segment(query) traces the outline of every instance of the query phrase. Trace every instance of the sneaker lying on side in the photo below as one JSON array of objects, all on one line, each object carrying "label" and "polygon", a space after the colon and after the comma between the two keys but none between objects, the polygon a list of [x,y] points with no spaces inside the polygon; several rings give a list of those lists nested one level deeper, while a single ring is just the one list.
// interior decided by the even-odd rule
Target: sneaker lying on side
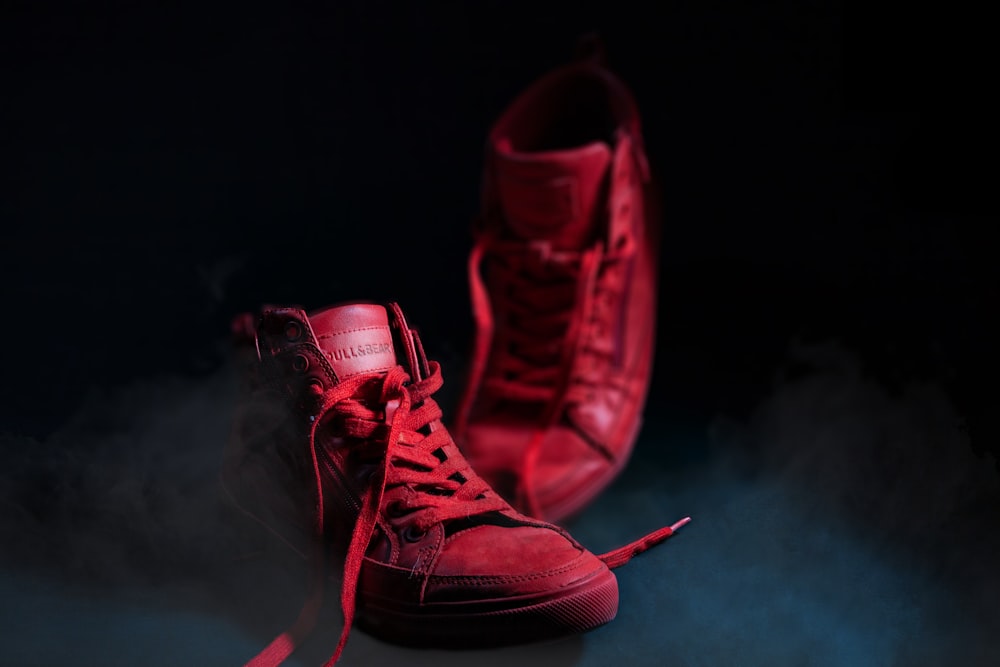
[{"label": "sneaker lying on side", "polygon": [[222,487],[232,502],[293,552],[299,553],[311,569],[311,593],[297,622],[248,664],[257,666],[281,664],[312,629],[322,602],[324,584],[329,577],[340,580],[344,626],[331,665],[339,657],[354,619],[365,631],[387,641],[410,645],[447,647],[488,646],[524,642],[586,631],[613,620],[618,606],[618,584],[610,569],[672,534],[667,527],[637,542],[598,558],[559,527],[519,514],[470,467],[441,422],[441,411],[431,396],[443,385],[439,365],[426,359],[420,340],[397,306],[354,303],[307,313],[297,308],[271,308],[263,312],[251,333],[245,315],[234,322],[234,334],[245,339],[246,380],[223,461]]}]

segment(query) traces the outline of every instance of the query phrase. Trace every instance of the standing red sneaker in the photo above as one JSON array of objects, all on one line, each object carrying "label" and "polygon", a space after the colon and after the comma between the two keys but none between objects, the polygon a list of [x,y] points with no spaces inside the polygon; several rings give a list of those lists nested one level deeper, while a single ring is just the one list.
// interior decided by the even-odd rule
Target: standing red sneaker
[{"label": "standing red sneaker", "polygon": [[506,109],[489,133],[481,214],[469,268],[477,336],[468,379],[453,430],[464,454],[479,474],[524,513],[558,522],[581,509],[612,481],[629,459],[640,425],[651,374],[655,333],[658,225],[636,103],[626,85],[594,58],[559,68],[532,84]]},{"label": "standing red sneaker", "polygon": [[248,664],[279,665],[314,626],[328,575],[340,579],[345,624],[332,663],[340,654],[354,618],[369,633],[396,643],[449,647],[511,644],[585,631],[610,621],[618,609],[618,583],[610,570],[674,532],[665,528],[638,542],[600,557],[588,552],[559,527],[520,515],[471,469],[441,422],[441,412],[432,396],[442,385],[439,365],[426,359],[418,334],[408,326],[398,305],[350,304],[308,313],[296,308],[270,308],[263,313],[251,337],[244,315],[236,320],[234,334],[243,336],[247,375],[221,471],[223,489],[236,506],[311,564],[311,594],[297,623]]}]

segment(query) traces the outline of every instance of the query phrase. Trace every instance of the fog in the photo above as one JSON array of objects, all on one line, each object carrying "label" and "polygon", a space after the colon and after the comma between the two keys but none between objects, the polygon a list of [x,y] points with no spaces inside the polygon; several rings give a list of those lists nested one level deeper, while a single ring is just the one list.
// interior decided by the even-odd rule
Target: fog
[{"label": "fog", "polygon": [[[689,514],[694,521],[672,539],[617,570],[622,605],[617,620],[580,638],[492,651],[416,651],[390,646],[354,630],[342,660],[343,665],[405,661],[409,664],[509,664],[834,665],[994,665],[1000,650],[996,553],[1000,480],[992,458],[975,456],[947,395],[933,384],[912,384],[892,393],[866,374],[851,351],[831,341],[820,345],[791,345],[772,386],[747,419],[718,414],[702,432],[687,432],[664,420],[654,397],[632,461],[606,494],[568,525],[575,538],[599,553]],[[70,422],[42,441],[7,433],[0,442],[4,604],[0,625],[9,664],[190,665],[242,664],[295,618],[306,578],[293,562],[273,563],[219,502],[216,479],[237,386],[233,365],[201,378],[153,377],[110,392],[90,394]],[[321,626],[290,664],[316,665],[328,656],[339,632],[338,604],[331,594]]]}]

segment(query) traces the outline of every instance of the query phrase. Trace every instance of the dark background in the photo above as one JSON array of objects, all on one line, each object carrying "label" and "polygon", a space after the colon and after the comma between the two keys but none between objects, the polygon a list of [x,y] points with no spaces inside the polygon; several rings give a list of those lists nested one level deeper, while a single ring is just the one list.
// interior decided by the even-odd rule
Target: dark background
[{"label": "dark background", "polygon": [[825,3],[706,4],[528,3],[431,4],[338,2],[274,7],[129,3],[53,7],[27,2],[5,10],[3,49],[3,252],[5,318],[3,423],[17,432],[50,433],[90,385],[107,386],[164,370],[202,374],[218,363],[212,347],[234,313],[266,301],[318,306],[350,298],[399,299],[411,312],[432,348],[465,345],[470,331],[464,270],[486,130],[503,107],[527,82],[570,57],[577,35],[599,29],[607,43],[611,63],[633,89],[644,112],[648,149],[666,196],[660,388],[691,410],[712,413],[721,402],[754,396],[753,383],[795,332],[851,338],[885,374],[925,373],[954,383],[970,419],[983,409],[967,385],[987,344],[981,329],[993,285],[990,231],[996,220],[996,140],[983,20],[957,10],[934,16]]},{"label": "dark background", "polygon": [[[465,273],[486,131],[512,97],[536,77],[570,58],[577,35],[596,29],[603,36],[611,65],[633,90],[643,114],[649,158],[665,196],[658,354],[652,395],[659,421],[677,432],[704,433],[721,418],[743,421],[774,391],[777,368],[791,378],[809,371],[787,361],[790,344],[829,343],[854,355],[861,373],[893,398],[915,384],[934,386],[952,408],[963,446],[989,469],[997,446],[994,331],[997,131],[987,20],[955,5],[922,15],[918,9],[827,2],[719,3],[560,2],[207,4],[80,3],[55,7],[29,2],[5,4],[1,26],[0,118],[3,340],[0,346],[0,425],[8,450],[29,447],[36,463],[18,483],[16,500],[43,528],[51,516],[30,504],[61,489],[58,475],[38,463],[57,435],[104,398],[137,391],[161,380],[201,386],[226,367],[229,318],[263,303],[300,304],[310,309],[345,299],[398,300],[421,331],[430,355],[441,359],[453,397],[472,332]],[[711,466],[720,449],[689,443],[665,451],[639,448],[643,462]],[[936,440],[904,445],[899,456],[934,463]],[[134,418],[104,407],[102,429]],[[996,532],[992,517],[979,528]]]}]

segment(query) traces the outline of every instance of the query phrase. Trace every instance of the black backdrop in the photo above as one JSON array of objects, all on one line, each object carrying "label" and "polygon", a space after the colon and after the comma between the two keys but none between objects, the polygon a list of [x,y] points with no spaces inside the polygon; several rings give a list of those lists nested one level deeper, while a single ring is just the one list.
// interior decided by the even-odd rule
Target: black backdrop
[{"label": "black backdrop", "polygon": [[[922,380],[944,389],[977,452],[1000,451],[993,411],[998,398],[994,344],[997,135],[987,20],[951,5],[935,14],[856,3],[556,2],[396,3],[355,1],[323,3],[77,4],[5,3],[1,22],[0,153],[4,167],[0,205],[2,315],[0,433],[44,440],[70,421],[87,399],[160,377],[207,378],[223,366],[230,317],[267,301],[316,307],[347,299],[398,300],[421,331],[430,355],[442,359],[449,391],[456,390],[471,332],[465,271],[486,132],[494,118],[524,85],[571,55],[577,35],[595,29],[603,35],[611,65],[633,89],[643,114],[648,153],[666,199],[657,359],[652,397],[660,418],[702,432],[716,415],[744,416],[767,395],[791,341],[835,341],[860,356],[866,372],[891,393]],[[912,446],[935,447],[932,437]]]},{"label": "black backdrop", "polygon": [[59,426],[86,391],[161,372],[204,373],[218,365],[218,343],[232,314],[266,301],[316,306],[353,298],[399,299],[422,329],[433,353],[460,360],[470,332],[464,271],[485,132],[519,88],[568,57],[579,34],[596,29],[605,37],[611,63],[633,88],[644,113],[649,153],[667,198],[660,348],[656,386],[682,414],[708,415],[753,400],[791,336],[848,339],[888,381],[923,375],[946,383],[974,428],[990,403],[976,384],[992,347],[985,330],[994,281],[989,228],[996,223],[996,130],[991,118],[983,21],[960,11],[934,16],[828,3],[514,3],[434,4],[341,2],[286,6],[150,4],[48,6],[24,2],[4,9],[2,226],[4,315],[2,423],[9,431],[44,434]]},{"label": "black backdrop", "polygon": [[849,338],[887,378],[923,374],[946,381],[972,423],[990,404],[975,384],[991,346],[985,330],[995,283],[990,229],[996,222],[996,140],[982,21],[959,11],[936,17],[827,3],[474,3],[338,3],[278,6],[125,3],[58,7],[23,2],[5,11],[3,48],[4,261],[3,424],[10,430],[42,434],[54,429],[87,389],[164,371],[201,374],[217,365],[217,344],[233,314],[268,300],[315,306],[351,298],[399,299],[440,357],[460,359],[470,332],[464,269],[485,133],[494,117],[521,87],[570,56],[577,35],[593,29],[603,34],[612,64],[634,90],[644,113],[649,151],[667,200],[661,320],[662,344],[656,384],[682,412],[712,413],[721,406],[751,399],[792,335]]}]

